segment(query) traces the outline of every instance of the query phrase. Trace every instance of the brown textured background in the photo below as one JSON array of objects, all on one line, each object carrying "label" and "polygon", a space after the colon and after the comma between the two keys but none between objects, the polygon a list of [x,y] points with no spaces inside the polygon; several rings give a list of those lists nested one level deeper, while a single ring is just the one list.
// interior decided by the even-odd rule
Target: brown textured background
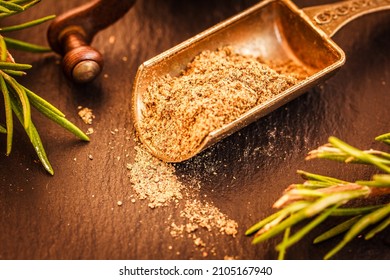
[{"label": "brown textured background", "polygon": [[[187,238],[173,239],[169,233],[166,217],[179,215],[179,211],[171,207],[149,209],[144,201],[131,202],[131,189],[126,167],[134,155],[134,142],[125,139],[133,136],[130,114],[131,87],[138,65],[157,54],[252,5],[258,1],[219,1],[139,0],[125,17],[96,36],[93,45],[103,53],[105,60],[104,74],[88,86],[74,85],[63,76],[56,54],[34,55],[16,53],[17,61],[34,65],[22,83],[61,109],[69,119],[86,131],[88,127],[77,115],[77,106],[92,108],[96,116],[92,126],[95,131],[89,144],[80,143],[68,133],[33,111],[33,117],[55,171],[54,178],[45,173],[20,125],[16,125],[14,147],[10,157],[0,154],[0,259],[203,259],[201,252],[195,248],[192,240]],[[373,141],[375,136],[390,131],[389,121],[390,117],[390,16],[389,11],[366,16],[349,24],[337,33],[333,38],[347,54],[347,62],[334,77],[269,115],[219,143],[192,160],[177,165],[177,173],[198,178],[202,184],[201,192],[209,197],[220,210],[239,223],[239,232],[236,238],[208,235],[207,242],[215,247],[216,255],[209,254],[207,258],[222,259],[227,255],[243,259],[276,259],[277,255],[273,248],[278,241],[274,239],[256,246],[251,245],[252,238],[244,236],[244,231],[259,219],[272,212],[271,206],[288,184],[302,181],[295,173],[297,168],[352,180],[369,178],[374,170],[360,166],[345,166],[331,162],[316,161],[304,162],[304,156],[308,151],[326,142],[328,136],[335,135],[361,148],[374,147],[386,149]],[[337,259],[390,259],[388,229],[368,243],[359,237],[337,255]],[[286,256],[291,259],[320,259],[338,240],[334,240],[315,246],[310,242],[326,224],[291,249]],[[44,1],[20,17],[11,18],[10,23],[51,14],[59,14],[86,1]],[[15,37],[46,45],[46,25],[26,31],[16,33]],[[333,2],[308,0],[294,2],[300,7]],[[1,136],[0,145],[5,152],[5,137]],[[109,42],[110,35],[116,37],[113,44]],[[124,201],[120,208],[116,204],[118,200]],[[124,56],[129,57],[127,62],[121,61]]]}]

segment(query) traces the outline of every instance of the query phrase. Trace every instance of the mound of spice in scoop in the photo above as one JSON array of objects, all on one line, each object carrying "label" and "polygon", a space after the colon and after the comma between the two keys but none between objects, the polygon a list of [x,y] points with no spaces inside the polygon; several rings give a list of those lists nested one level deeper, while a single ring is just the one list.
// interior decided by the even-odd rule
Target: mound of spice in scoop
[{"label": "mound of spice in scoop", "polygon": [[204,138],[212,131],[234,120],[250,109],[270,99],[298,82],[300,77],[295,76],[276,71],[256,57],[244,56],[233,52],[232,47],[225,47],[214,51],[204,51],[188,64],[186,69],[177,77],[166,76],[156,79],[147,89],[143,97],[145,108],[142,113],[143,117],[139,127],[146,142],[171,158],[176,159],[189,156],[198,148]]}]

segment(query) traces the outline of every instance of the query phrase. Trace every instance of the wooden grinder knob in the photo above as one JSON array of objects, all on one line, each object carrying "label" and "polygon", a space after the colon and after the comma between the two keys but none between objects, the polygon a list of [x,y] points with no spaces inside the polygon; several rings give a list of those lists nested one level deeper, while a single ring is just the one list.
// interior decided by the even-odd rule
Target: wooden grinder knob
[{"label": "wooden grinder knob", "polygon": [[72,80],[77,83],[86,83],[92,81],[101,73],[103,66],[103,57],[99,51],[92,47],[90,45],[95,34],[113,23],[123,16],[134,4],[136,0],[95,0],[75,9],[71,10],[64,14],[57,17],[49,27],[47,36],[50,46],[54,51],[63,56],[63,68],[66,75]]}]

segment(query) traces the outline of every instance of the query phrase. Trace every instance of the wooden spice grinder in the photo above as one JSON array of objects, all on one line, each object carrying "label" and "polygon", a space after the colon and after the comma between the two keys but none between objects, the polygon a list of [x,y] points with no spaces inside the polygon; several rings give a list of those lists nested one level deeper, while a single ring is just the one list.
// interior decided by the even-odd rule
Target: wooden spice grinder
[{"label": "wooden spice grinder", "polygon": [[49,44],[54,51],[63,56],[63,67],[67,76],[77,83],[86,83],[91,81],[97,77],[102,70],[103,64],[103,58],[100,52],[90,46],[93,38],[99,31],[107,27],[115,22],[125,14],[134,4],[136,0],[95,0],[67,12],[57,17],[51,24],[48,30],[47,36]]}]

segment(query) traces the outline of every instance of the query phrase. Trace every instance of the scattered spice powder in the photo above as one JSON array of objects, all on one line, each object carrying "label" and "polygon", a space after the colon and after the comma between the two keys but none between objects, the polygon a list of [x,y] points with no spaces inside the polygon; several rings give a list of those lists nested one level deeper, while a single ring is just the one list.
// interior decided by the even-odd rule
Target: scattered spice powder
[{"label": "scattered spice powder", "polygon": [[206,50],[196,57],[179,76],[175,77],[168,75],[158,78],[148,87],[143,97],[145,108],[142,113],[143,118],[139,125],[141,133],[148,144],[173,159],[185,158],[192,154],[210,132],[223,126],[233,121],[250,109],[266,101],[294,85],[306,75],[303,70],[297,75],[287,75],[293,67],[295,71],[300,68],[291,62],[281,64],[276,71],[256,57],[241,55],[233,52],[232,47],[225,47],[214,51]]},{"label": "scattered spice powder", "polygon": [[182,229],[189,233],[193,232],[199,228],[204,228],[211,232],[214,228],[218,229],[220,233],[235,236],[237,233],[237,228],[238,224],[233,220],[227,218],[218,208],[211,204],[207,202],[203,202],[197,199],[190,199],[185,202],[185,208],[181,213],[181,217],[183,217],[188,221],[184,227],[179,226],[178,228],[176,225],[176,230]]},{"label": "scattered spice powder", "polygon": [[182,183],[176,175],[174,165],[162,161],[153,156],[141,145],[136,145],[135,150],[136,152],[134,162],[127,165],[131,184],[138,198],[142,200],[148,200],[148,206],[152,209],[163,206],[174,205],[181,208],[180,215],[173,220],[171,217],[166,218],[171,221],[168,228],[170,233],[173,238],[183,238],[187,237],[192,239],[194,246],[204,254],[208,254],[206,250],[215,255],[215,248],[211,245],[206,244],[206,242],[194,233],[202,229],[215,235],[220,234],[233,236],[234,238],[237,233],[238,223],[229,218],[210,202],[201,201],[199,194],[199,183],[195,182],[190,185]]},{"label": "scattered spice powder", "polygon": [[128,164],[127,168],[130,170],[130,180],[136,193],[140,199],[149,199],[149,207],[154,208],[158,206],[165,206],[173,200],[182,198],[182,194],[181,192],[183,185],[179,182],[174,174],[174,167],[163,162],[154,157],[144,149],[139,146],[135,146],[136,152],[134,164]]}]

